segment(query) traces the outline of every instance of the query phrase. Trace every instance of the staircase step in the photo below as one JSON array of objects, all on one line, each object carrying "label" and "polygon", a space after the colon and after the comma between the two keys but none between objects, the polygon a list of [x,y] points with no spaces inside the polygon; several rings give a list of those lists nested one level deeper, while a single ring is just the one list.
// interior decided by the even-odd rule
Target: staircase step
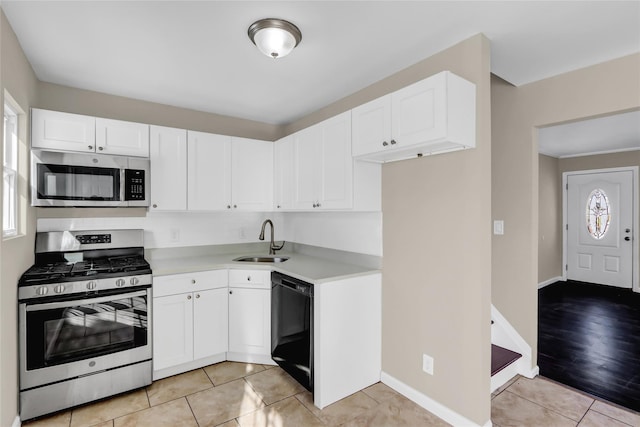
[{"label": "staircase step", "polygon": [[496,345],[492,344],[491,351],[491,374],[492,376],[496,374],[523,356],[518,353]]}]

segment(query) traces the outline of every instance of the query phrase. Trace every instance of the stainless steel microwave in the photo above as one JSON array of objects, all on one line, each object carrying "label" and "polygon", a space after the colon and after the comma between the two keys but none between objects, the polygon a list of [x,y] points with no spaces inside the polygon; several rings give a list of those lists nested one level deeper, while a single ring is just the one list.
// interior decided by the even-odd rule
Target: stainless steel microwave
[{"label": "stainless steel microwave", "polygon": [[31,205],[45,207],[57,206],[76,207],[124,207],[149,206],[149,179],[150,161],[145,158],[94,154],[59,152],[33,149],[31,153]]}]

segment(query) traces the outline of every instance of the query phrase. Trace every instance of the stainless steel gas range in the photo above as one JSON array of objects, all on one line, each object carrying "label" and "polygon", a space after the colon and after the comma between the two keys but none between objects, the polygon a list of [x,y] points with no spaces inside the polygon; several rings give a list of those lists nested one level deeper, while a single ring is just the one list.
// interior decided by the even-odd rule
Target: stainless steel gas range
[{"label": "stainless steel gas range", "polygon": [[69,231],[36,233],[35,264],[20,277],[18,292],[19,318],[20,402],[20,417],[25,420],[151,384],[152,379],[151,312],[151,269],[144,257],[143,230],[114,230],[110,231]]}]

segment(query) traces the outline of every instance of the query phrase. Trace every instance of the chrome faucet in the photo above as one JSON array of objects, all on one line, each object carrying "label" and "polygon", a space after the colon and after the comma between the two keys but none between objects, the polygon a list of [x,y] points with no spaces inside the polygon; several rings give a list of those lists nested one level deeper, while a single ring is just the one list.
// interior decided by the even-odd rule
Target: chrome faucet
[{"label": "chrome faucet", "polygon": [[284,246],[285,243],[284,240],[280,246],[276,246],[274,242],[274,227],[272,222],[270,219],[266,219],[262,224],[261,231],[259,236],[259,240],[264,240],[265,228],[268,223],[271,227],[271,235],[269,251],[269,255],[275,255],[277,250],[281,250]]}]

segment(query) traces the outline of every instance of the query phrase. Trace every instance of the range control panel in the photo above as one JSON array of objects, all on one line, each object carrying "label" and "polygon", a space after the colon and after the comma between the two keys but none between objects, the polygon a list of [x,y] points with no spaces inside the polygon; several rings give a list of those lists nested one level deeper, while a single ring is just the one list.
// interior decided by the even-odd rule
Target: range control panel
[{"label": "range control panel", "polygon": [[76,239],[79,243],[84,244],[100,244],[111,243],[111,234],[90,234],[86,235],[76,235]]}]

